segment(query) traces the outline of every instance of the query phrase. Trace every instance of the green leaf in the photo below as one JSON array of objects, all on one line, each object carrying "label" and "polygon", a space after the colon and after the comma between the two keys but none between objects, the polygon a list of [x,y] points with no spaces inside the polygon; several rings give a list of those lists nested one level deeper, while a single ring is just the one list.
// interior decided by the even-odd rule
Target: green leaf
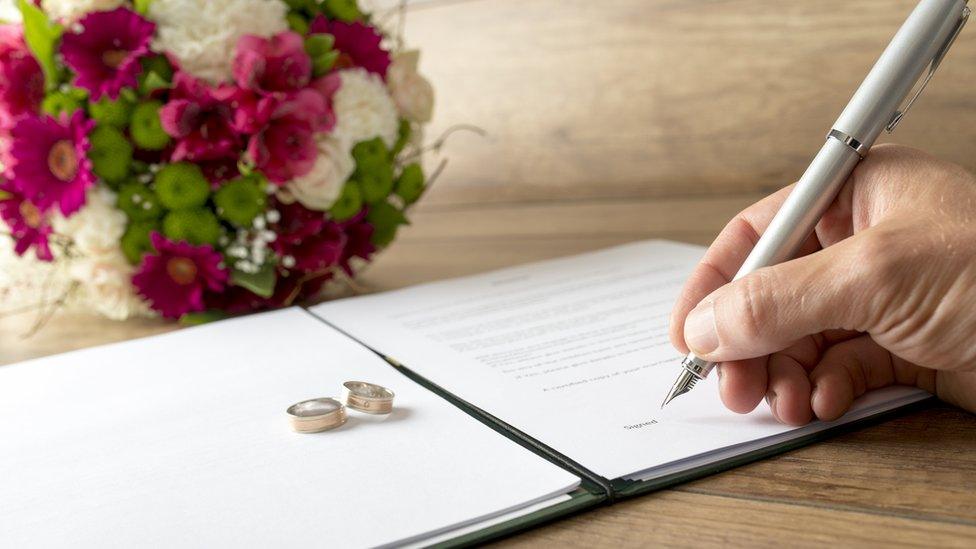
[{"label": "green leaf", "polygon": [[275,266],[271,263],[267,263],[256,273],[248,273],[235,269],[231,269],[231,283],[244,288],[264,298],[269,298],[273,295],[276,282]]},{"label": "green leaf", "polygon": [[371,239],[374,244],[379,247],[385,247],[393,241],[400,225],[409,224],[403,212],[388,202],[381,202],[371,206],[367,216],[367,221],[374,226],[374,232]]},{"label": "green leaf", "polygon": [[136,12],[142,15],[147,14],[150,6],[153,0],[133,0],[133,5]]},{"label": "green leaf", "polygon": [[63,33],[63,27],[49,20],[41,9],[28,0],[17,0],[17,6],[22,15],[24,31],[24,38],[42,69],[45,76],[46,85],[48,90],[56,89],[59,83],[59,71],[55,60],[55,56],[58,43]]},{"label": "green leaf", "polygon": [[392,151],[392,155],[396,156],[400,154],[409,142],[413,131],[410,121],[406,119],[401,119],[398,128],[398,135]]},{"label": "green leaf", "polygon": [[313,34],[307,37],[304,42],[304,46],[306,53],[313,57],[319,56],[332,50],[334,45],[335,39],[333,35],[325,33],[319,33],[317,34]]},{"label": "green leaf", "polygon": [[209,310],[201,312],[188,313],[179,318],[179,322],[182,326],[187,327],[196,326],[228,318],[230,316],[226,313],[218,310]]},{"label": "green leaf", "polygon": [[334,50],[312,58],[313,74],[316,77],[322,76],[326,74],[335,66],[340,54],[338,51]]}]

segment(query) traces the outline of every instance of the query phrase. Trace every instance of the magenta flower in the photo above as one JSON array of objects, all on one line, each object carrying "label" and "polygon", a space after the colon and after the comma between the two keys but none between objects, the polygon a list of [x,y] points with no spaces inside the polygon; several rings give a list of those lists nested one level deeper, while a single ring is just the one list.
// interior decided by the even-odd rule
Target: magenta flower
[{"label": "magenta flower", "polygon": [[390,54],[381,47],[382,36],[374,28],[359,22],[350,23],[330,20],[319,14],[311,23],[309,32],[314,34],[319,33],[327,33],[333,35],[335,39],[334,48],[341,53],[335,68],[361,67],[379,75],[385,79],[388,68],[391,62]]},{"label": "magenta flower", "polygon": [[52,231],[47,217],[43,212],[14,189],[0,187],[0,191],[10,195],[0,200],[0,217],[8,226],[15,243],[14,252],[21,256],[25,254],[30,248],[34,248],[37,258],[43,261],[52,261],[53,257],[48,242],[48,238]]},{"label": "magenta flower", "polygon": [[278,184],[284,184],[295,178],[309,173],[314,166],[318,152],[315,139],[315,133],[330,130],[336,121],[330,103],[318,92],[309,88],[300,91],[287,101],[277,102],[267,121],[258,125],[263,128],[251,137],[248,144],[247,152],[257,168],[271,181]]},{"label": "magenta flower", "polygon": [[13,125],[15,120],[24,114],[36,114],[45,94],[45,85],[44,76],[39,65],[25,44],[20,26],[12,25],[0,25],[0,130],[9,130]]},{"label": "magenta flower", "polygon": [[302,36],[294,32],[284,32],[269,38],[264,38],[252,35],[243,36],[238,42],[233,67],[234,78],[238,86],[261,93],[273,93],[277,92],[288,93],[304,88],[310,81],[312,74],[312,62],[305,50]]},{"label": "magenta flower", "polygon": [[323,213],[310,210],[297,203],[276,206],[281,216],[280,220],[273,228],[278,235],[272,245],[278,256],[282,258],[282,265],[291,270],[307,273],[323,272],[338,264],[342,257],[347,238],[341,226],[331,221],[326,220]]},{"label": "magenta flower", "polygon": [[94,11],[79,21],[81,31],[77,33],[66,33],[63,37],[60,50],[66,63],[76,74],[75,85],[87,89],[96,100],[107,94],[112,99],[116,98],[123,87],[135,87],[141,68],[139,60],[149,52],[149,46],[156,25],[127,8],[121,7],[111,11]]},{"label": "magenta flower", "polygon": [[150,238],[156,253],[145,256],[139,270],[132,276],[132,281],[139,294],[148,300],[153,308],[168,318],[178,318],[187,313],[205,310],[204,291],[221,292],[229,279],[228,273],[223,266],[220,254],[208,245],[196,246],[183,242],[175,243],[154,232]]},{"label": "magenta flower", "polygon": [[96,181],[90,161],[86,156],[90,146],[88,134],[95,123],[86,119],[81,111],[76,111],[70,119],[66,117],[60,122],[48,116],[32,116],[20,118],[11,131],[12,141],[7,155],[12,163],[8,170],[8,176],[13,187],[44,212],[57,203],[62,213],[67,216],[78,210],[85,202],[85,193]]},{"label": "magenta flower", "polygon": [[233,106],[237,89],[228,87],[210,88],[206,84],[181,71],[176,75],[169,102],[160,110],[161,123],[164,130],[177,141],[171,158],[176,161],[183,160],[195,161],[236,158],[240,147],[240,142],[234,128],[235,110]]},{"label": "magenta flower", "polygon": [[346,236],[346,243],[339,261],[340,267],[351,277],[354,273],[350,263],[351,259],[357,257],[368,261],[377,250],[376,246],[371,242],[374,231],[374,226],[366,221],[366,209],[363,209],[359,214],[340,224]]}]

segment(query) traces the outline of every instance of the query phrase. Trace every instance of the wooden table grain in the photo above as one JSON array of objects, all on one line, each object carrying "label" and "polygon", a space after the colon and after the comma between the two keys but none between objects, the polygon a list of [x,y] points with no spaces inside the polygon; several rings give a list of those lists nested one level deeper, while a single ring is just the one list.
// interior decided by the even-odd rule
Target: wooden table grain
[{"label": "wooden table grain", "polygon": [[[438,112],[428,136],[434,137],[460,122],[476,125],[485,135],[459,131],[444,146],[449,168],[413,214],[413,223],[360,279],[366,291],[377,291],[648,238],[667,238],[706,245],[736,212],[766,193],[797,178],[852,91],[914,4],[913,0],[814,1],[740,0],[414,0],[407,11],[407,42],[422,49],[422,66],[438,90]],[[673,545],[823,546],[836,545],[976,547],[976,418],[945,405],[936,406],[760,462],[560,521],[504,541],[500,545],[622,546]],[[976,78],[976,32],[963,35],[923,97],[898,130],[896,139],[976,169],[976,103],[971,84]],[[59,316],[34,338],[22,339],[27,317],[0,317],[0,364],[175,329],[158,320],[115,322],[84,315]],[[396,0],[373,0],[387,6]]]}]

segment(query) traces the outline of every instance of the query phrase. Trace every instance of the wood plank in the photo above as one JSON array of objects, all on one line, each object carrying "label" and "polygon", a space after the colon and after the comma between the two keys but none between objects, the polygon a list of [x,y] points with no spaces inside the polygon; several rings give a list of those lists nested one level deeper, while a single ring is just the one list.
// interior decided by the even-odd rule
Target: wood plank
[{"label": "wood plank", "polygon": [[898,547],[971,547],[976,535],[976,526],[917,520],[907,518],[757,500],[670,491],[664,491],[586,513],[524,534],[494,545],[509,548],[547,546],[570,547],[637,547],[662,546],[703,547],[822,547],[845,546]]},{"label": "wood plank", "polygon": [[812,505],[931,520],[950,520],[976,527],[976,454],[973,450],[976,439],[976,422],[971,414],[946,405],[940,405],[929,410],[909,415],[866,429],[794,451],[787,454],[688,484],[679,490],[713,495],[756,498],[784,503]]},{"label": "wood plank", "polygon": [[[482,127],[489,135],[456,134],[446,149],[451,165],[428,200],[439,203],[470,203],[598,197],[707,195],[717,193],[768,191],[798,178],[847,100],[913,6],[916,0],[770,2],[761,0],[690,1],[480,0],[421,4],[410,10],[406,25],[408,42],[423,49],[422,68],[437,86],[438,106],[431,137],[454,124],[469,123]],[[976,105],[970,96],[976,61],[976,33],[966,30],[928,89],[893,137],[975,169]]]}]

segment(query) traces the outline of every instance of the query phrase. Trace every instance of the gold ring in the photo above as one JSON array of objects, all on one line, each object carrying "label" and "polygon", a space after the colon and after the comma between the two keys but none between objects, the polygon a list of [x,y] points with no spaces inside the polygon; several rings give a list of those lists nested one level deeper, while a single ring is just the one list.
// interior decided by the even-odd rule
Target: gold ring
[{"label": "gold ring", "polygon": [[343,384],[342,400],[350,408],[363,412],[373,414],[386,414],[391,412],[393,407],[393,400],[395,395],[391,390],[376,384],[358,381],[348,381]]},{"label": "gold ring", "polygon": [[343,425],[346,421],[346,415],[345,406],[334,398],[316,398],[297,403],[287,408],[286,412],[289,418],[292,429],[297,432],[304,433],[315,433],[331,429]]}]

